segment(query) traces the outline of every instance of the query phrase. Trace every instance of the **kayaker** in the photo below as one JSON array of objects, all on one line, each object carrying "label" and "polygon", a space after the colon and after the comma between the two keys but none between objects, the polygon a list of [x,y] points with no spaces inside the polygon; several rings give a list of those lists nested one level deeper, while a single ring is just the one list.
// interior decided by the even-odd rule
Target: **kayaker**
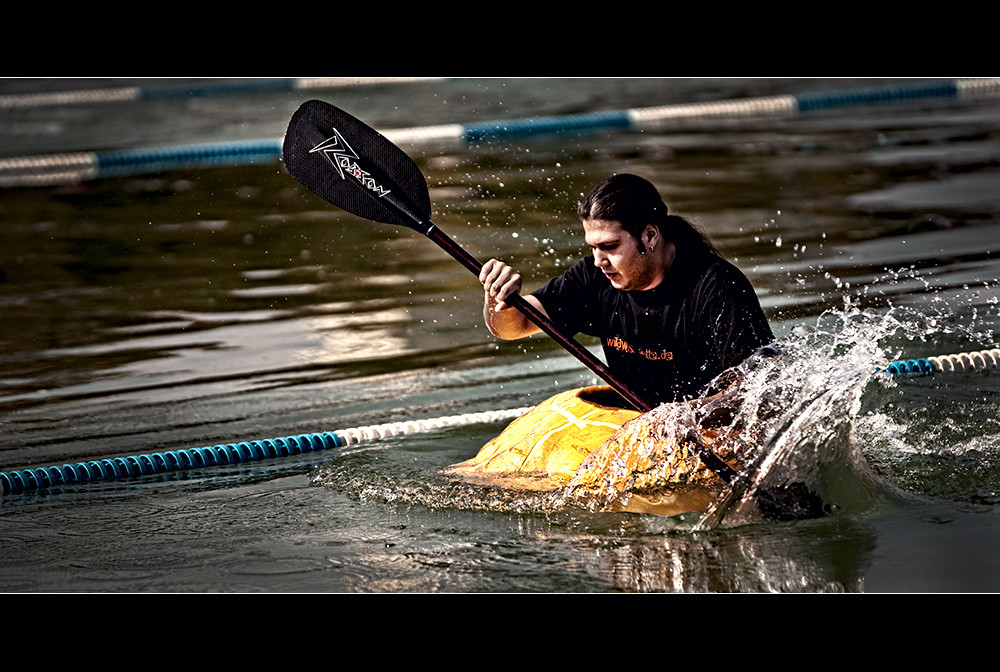
[{"label": "kayaker", "polygon": [[[775,339],[750,282],[733,264],[721,258],[708,238],[684,218],[671,214],[653,184],[633,174],[618,174],[600,183],[578,207],[586,242],[594,253],[524,298],[548,316],[565,333],[600,337],[609,368],[629,387],[652,404],[693,399],[718,391],[705,388],[709,382]],[[484,264],[480,278],[485,290],[484,321],[493,335],[506,340],[521,339],[540,330],[520,312],[505,303],[505,299],[522,288],[522,276],[506,263],[493,259]]]}]

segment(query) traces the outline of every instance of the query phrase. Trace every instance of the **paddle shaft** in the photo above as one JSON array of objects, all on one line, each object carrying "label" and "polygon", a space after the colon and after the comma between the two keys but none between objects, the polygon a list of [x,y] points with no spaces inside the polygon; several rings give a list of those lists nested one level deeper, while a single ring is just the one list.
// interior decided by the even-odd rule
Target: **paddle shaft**
[{"label": "paddle shaft", "polygon": [[[556,341],[615,389],[641,412],[652,410],[651,405],[635,393],[612,373],[600,360],[576,341],[562,333],[548,318],[520,295],[515,293],[504,299],[521,312],[537,326]],[[478,277],[483,265],[468,253],[436,226],[431,225],[426,235]]]}]

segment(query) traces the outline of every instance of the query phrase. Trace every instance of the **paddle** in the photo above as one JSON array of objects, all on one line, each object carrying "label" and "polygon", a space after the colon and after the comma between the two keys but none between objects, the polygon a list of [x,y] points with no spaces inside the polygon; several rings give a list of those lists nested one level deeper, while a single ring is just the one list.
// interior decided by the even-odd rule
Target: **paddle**
[{"label": "paddle", "polygon": [[[283,160],[289,173],[304,186],[328,202],[364,219],[410,228],[428,237],[478,277],[482,265],[431,222],[429,193],[424,176],[411,158],[390,141],[363,122],[334,106],[318,100],[312,100],[301,105],[291,118],[284,140]],[[519,295],[515,294],[506,300],[643,413],[653,407],[629,388],[589,351],[572,338],[564,334],[543,314]],[[699,456],[709,469],[730,483],[736,475],[735,471],[705,447],[698,436],[694,441]]]}]

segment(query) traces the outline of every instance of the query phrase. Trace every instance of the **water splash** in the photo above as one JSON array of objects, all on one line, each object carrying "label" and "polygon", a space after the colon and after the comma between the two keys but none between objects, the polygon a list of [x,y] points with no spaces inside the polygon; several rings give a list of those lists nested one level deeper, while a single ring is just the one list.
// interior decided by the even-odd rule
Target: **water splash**
[{"label": "water splash", "polygon": [[825,311],[813,324],[800,324],[769,353],[760,353],[738,368],[740,380],[724,395],[699,410],[687,404],[666,404],[625,426],[614,449],[595,452],[590,461],[599,462],[591,472],[578,471],[578,476],[599,473],[601,479],[578,478],[554,495],[554,500],[595,510],[625,506],[631,498],[677,487],[677,483],[706,484],[709,475],[699,471],[693,452],[685,447],[685,441],[715,411],[725,410],[730,418],[718,427],[720,438],[711,448],[729,462],[744,465],[735,483],[718,489],[695,528],[701,529],[773,519],[860,512],[905,495],[898,488],[878,475],[866,459],[856,431],[863,396],[872,386],[893,387],[894,381],[882,371],[900,353],[898,344],[948,333],[972,339],[985,338],[970,324],[959,324],[947,312],[919,311],[904,307],[863,308],[859,299],[847,296],[841,309]]},{"label": "water splash", "polygon": [[[687,404],[666,404],[626,425],[617,444],[609,451],[596,451],[591,461],[598,463],[592,473],[602,474],[600,480],[577,478],[555,496],[563,501],[596,509],[625,505],[629,499],[676,487],[678,483],[706,487],[712,475],[703,472],[686,438],[708,423],[719,431],[711,448],[731,464],[745,465],[740,476],[730,488],[716,484],[714,498],[697,526],[702,529],[722,524],[744,523],[767,518],[796,517],[869,507],[882,488],[860,452],[854,426],[864,388],[889,363],[878,341],[911,325],[892,314],[858,309],[848,303],[842,311],[826,313],[814,326],[802,325],[772,348],[753,357],[738,369],[739,379],[726,393],[700,408]],[[709,423],[709,418],[721,416],[727,419]]]},{"label": "water splash", "polygon": [[[972,341],[990,340],[993,334],[977,332],[976,317],[964,323],[957,321],[948,302],[934,302],[920,310],[893,306],[880,310],[859,308],[860,303],[847,296],[842,309],[823,313],[814,325],[800,325],[783,341],[781,357],[748,362],[746,378],[739,385],[746,400],[737,417],[760,440],[755,455],[737,481],[725,490],[705,512],[695,529],[751,522],[765,518],[783,517],[771,495],[784,494],[790,489],[817,499],[824,513],[854,513],[870,509],[885,501],[909,498],[909,494],[877,474],[866,457],[857,430],[863,396],[875,386],[888,390],[897,382],[883,372],[890,361],[900,356],[900,343],[959,337]],[[859,296],[869,292],[865,286]]]}]

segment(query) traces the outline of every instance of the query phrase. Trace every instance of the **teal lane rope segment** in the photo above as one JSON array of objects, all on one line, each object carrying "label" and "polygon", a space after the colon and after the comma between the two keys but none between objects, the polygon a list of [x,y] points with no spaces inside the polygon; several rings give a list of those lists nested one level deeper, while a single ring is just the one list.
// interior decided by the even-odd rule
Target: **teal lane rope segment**
[{"label": "teal lane rope segment", "polygon": [[210,82],[171,82],[158,85],[110,87],[52,92],[10,94],[0,96],[0,110],[76,104],[108,103],[173,98],[204,97],[208,96],[273,92],[283,92],[338,88],[383,84],[438,81],[443,78],[423,77],[342,77],[338,78],[273,78],[239,79]]},{"label": "teal lane rope segment", "polygon": [[185,145],[171,147],[60,154],[37,157],[0,159],[0,186],[46,186],[78,183],[92,180],[176,170],[247,165],[272,165],[280,161],[282,139],[272,140],[255,140]]},{"label": "teal lane rope segment", "polygon": [[275,163],[281,155],[281,140],[252,140],[250,141],[182,146],[159,149],[143,149],[102,152],[95,155],[96,175],[103,177],[112,177],[132,174],[138,166],[145,172],[155,172],[179,168],[197,168]]},{"label": "teal lane rope segment", "polygon": [[[604,131],[666,131],[683,129],[720,121],[792,117],[801,113],[845,107],[933,98],[978,101],[1000,98],[1000,78],[991,79],[951,80],[871,87],[839,91],[716,102],[674,105],[626,110],[460,124],[451,124],[390,130],[382,134],[397,144],[416,144],[453,141],[472,143],[529,136]],[[171,170],[229,165],[276,163],[280,160],[282,139],[183,146],[146,150],[125,150],[0,159],[0,186],[44,186],[76,183],[89,180]]]},{"label": "teal lane rope segment", "polygon": [[3,495],[23,493],[49,487],[100,481],[113,481],[164,473],[243,463],[273,458],[285,457],[364,443],[374,440],[471,424],[496,422],[518,417],[530,410],[526,408],[484,412],[360,427],[349,429],[173,451],[168,451],[87,461],[77,463],[0,472],[0,483]]}]

